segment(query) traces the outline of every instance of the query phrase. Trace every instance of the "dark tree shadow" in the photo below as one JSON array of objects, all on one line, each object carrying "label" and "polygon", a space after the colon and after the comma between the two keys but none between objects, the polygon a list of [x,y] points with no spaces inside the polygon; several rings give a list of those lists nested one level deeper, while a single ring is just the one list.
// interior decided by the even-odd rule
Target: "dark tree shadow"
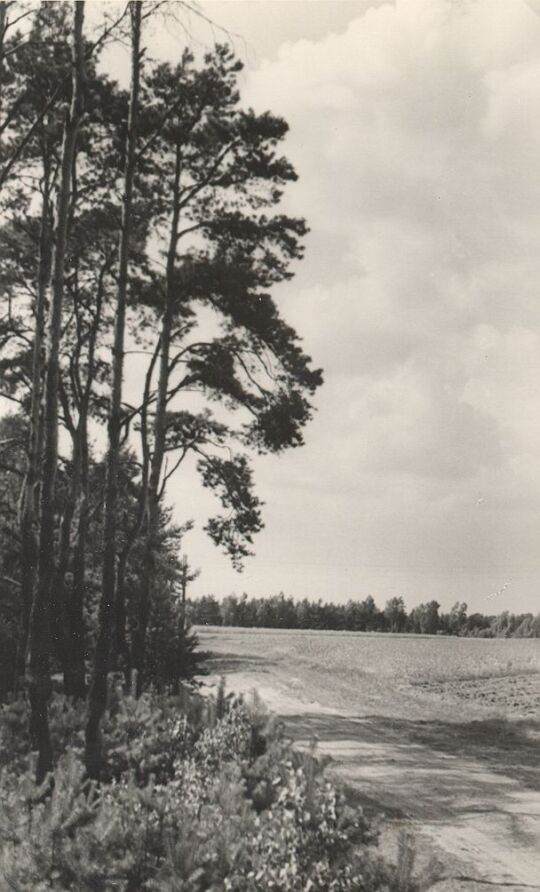
[{"label": "dark tree shadow", "polygon": [[[404,720],[373,715],[366,717],[342,717],[333,715],[306,714],[285,717],[287,733],[296,741],[318,740],[322,751],[332,756],[335,771],[357,788],[360,804],[371,811],[383,810],[390,817],[421,817],[425,819],[453,818],[459,810],[474,814],[498,812],[526,817],[526,807],[516,803],[516,792],[540,790],[540,722],[535,720],[507,721],[496,719],[469,722]],[[516,839],[521,831],[516,821]]]},{"label": "dark tree shadow", "polygon": [[210,652],[208,657],[205,662],[208,669],[211,674],[224,674],[236,672],[246,671],[269,672],[269,667],[277,665],[277,661],[251,654],[244,654],[240,656],[236,653],[225,653],[221,652],[215,653]]}]

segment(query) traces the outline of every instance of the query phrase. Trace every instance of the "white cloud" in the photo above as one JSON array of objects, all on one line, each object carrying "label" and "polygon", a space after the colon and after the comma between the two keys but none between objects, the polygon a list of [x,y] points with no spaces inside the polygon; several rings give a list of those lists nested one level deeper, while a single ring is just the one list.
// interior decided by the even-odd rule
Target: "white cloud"
[{"label": "white cloud", "polygon": [[[540,496],[538,449],[540,445],[540,302],[537,298],[540,190],[537,165],[540,149],[540,21],[525,4],[406,0],[368,11],[341,35],[284,45],[276,61],[263,65],[248,81],[248,101],[281,112],[292,125],[287,149],[302,176],[289,201],[292,210],[306,215],[314,231],[310,251],[295,283],[283,295],[284,310],[326,372],[327,386],[303,456],[285,461],[273,483],[277,499],[287,504],[285,489],[295,477],[311,505],[315,491],[335,494],[341,508],[325,530],[326,542],[351,540],[347,553],[352,556],[355,523],[360,522],[364,551],[403,570],[405,587],[408,563],[425,563],[444,578],[449,562],[465,567],[473,578],[477,566],[514,564],[521,555],[519,528],[529,520],[530,487]],[[369,505],[373,525],[365,530],[362,505]],[[348,485],[351,496],[344,516],[341,494]],[[406,511],[407,529],[394,521]],[[473,509],[488,502],[482,518]],[[391,549],[384,528],[394,530]]]},{"label": "white cloud", "polygon": [[[238,583],[204,545],[195,545],[195,559],[206,567],[199,589],[247,588],[259,592],[284,588],[299,595],[336,596],[405,594],[411,602],[434,594],[447,604],[458,596],[485,610],[484,597],[512,578],[499,608],[535,609],[540,572],[537,544],[540,537],[540,181],[540,19],[525,2],[494,3],[489,0],[401,0],[366,10],[343,33],[283,43],[274,59],[248,74],[245,101],[283,115],[292,126],[286,149],[302,177],[287,197],[288,210],[306,216],[312,229],[307,254],[294,281],[279,291],[284,313],[304,337],[306,348],[325,369],[326,384],[317,399],[318,415],[306,433],[307,446],[281,459],[261,459],[257,468],[268,526],[257,544],[258,556]],[[261,0],[258,5],[261,33],[276,7]]]}]

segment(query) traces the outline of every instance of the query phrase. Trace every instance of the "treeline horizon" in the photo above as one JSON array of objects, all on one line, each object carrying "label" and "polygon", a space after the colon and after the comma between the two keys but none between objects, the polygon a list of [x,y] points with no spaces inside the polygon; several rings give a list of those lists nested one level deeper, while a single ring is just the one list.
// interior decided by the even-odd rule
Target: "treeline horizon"
[{"label": "treeline horizon", "polygon": [[441,612],[441,605],[435,600],[421,603],[408,612],[402,597],[389,598],[382,609],[378,607],[373,597],[368,595],[364,600],[350,600],[343,604],[295,598],[280,593],[269,597],[250,597],[245,593],[240,596],[232,594],[220,599],[213,595],[188,600],[187,604],[191,622],[195,625],[218,625],[232,627],[298,629],[399,633],[488,638],[540,638],[540,614],[502,612],[498,614],[468,613],[468,605],[458,600],[448,612]]}]

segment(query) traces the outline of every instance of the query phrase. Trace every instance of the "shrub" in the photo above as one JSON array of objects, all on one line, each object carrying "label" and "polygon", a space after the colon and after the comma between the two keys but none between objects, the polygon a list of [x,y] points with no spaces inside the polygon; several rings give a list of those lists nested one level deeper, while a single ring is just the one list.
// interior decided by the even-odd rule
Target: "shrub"
[{"label": "shrub", "polygon": [[0,781],[0,860],[3,888],[20,892],[113,892],[203,892],[275,890],[279,892],[369,892],[401,889],[412,892],[409,871],[389,869],[375,853],[376,835],[360,810],[349,807],[337,789],[327,781],[314,752],[296,753],[254,700],[252,707],[221,692],[215,702],[196,697],[143,697],[136,701],[118,695],[102,731],[109,764],[109,780],[99,788],[85,779],[82,762],[81,709],[57,696],[51,708],[51,726],[56,749],[65,748],[55,769],[53,794],[47,796],[31,782],[23,746],[17,743],[22,721],[20,703],[3,710],[0,724],[10,747],[10,763],[3,766]]}]

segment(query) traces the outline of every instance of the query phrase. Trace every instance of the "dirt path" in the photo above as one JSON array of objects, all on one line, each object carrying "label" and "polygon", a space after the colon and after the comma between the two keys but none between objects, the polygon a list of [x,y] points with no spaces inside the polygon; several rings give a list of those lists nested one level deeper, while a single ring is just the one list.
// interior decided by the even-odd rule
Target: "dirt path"
[{"label": "dirt path", "polygon": [[529,889],[540,890],[540,823],[539,732],[533,728],[515,727],[502,722],[461,720],[455,716],[452,724],[430,719],[358,714],[343,706],[343,698],[332,699],[319,676],[316,687],[306,685],[306,680],[289,676],[276,666],[245,662],[240,658],[215,667],[226,674],[228,688],[244,695],[256,690],[269,709],[282,717],[293,740],[302,745],[316,737],[320,753],[332,756],[332,770],[351,786],[363,807],[374,812],[385,812],[385,844],[392,849],[399,829],[407,828],[415,835],[422,862],[435,857],[440,864],[439,879],[432,888],[442,890]]}]

